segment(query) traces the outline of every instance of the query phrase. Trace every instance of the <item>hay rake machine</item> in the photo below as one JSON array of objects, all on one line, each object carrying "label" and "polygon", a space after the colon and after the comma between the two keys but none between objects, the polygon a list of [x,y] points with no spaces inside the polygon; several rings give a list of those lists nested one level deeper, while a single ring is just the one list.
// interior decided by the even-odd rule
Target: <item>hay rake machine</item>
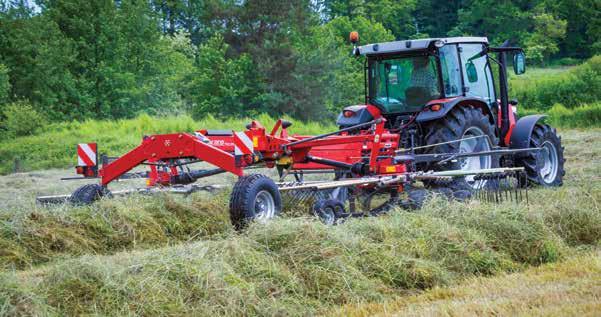
[{"label": "hay rake machine", "polygon": [[[290,122],[279,119],[269,131],[257,121],[250,122],[244,131],[212,130],[145,136],[140,145],[122,156],[97,165],[97,144],[79,144],[78,149],[79,162],[76,172],[86,178],[100,178],[100,183],[81,186],[68,198],[74,203],[87,204],[103,196],[112,195],[107,186],[115,180],[144,177],[148,187],[132,191],[150,193],[167,190],[186,193],[209,188],[193,184],[196,180],[223,173],[232,173],[239,177],[232,190],[229,207],[232,224],[241,229],[250,221],[265,221],[276,216],[282,209],[282,201],[295,207],[306,203],[325,223],[334,223],[342,219],[379,215],[395,207],[410,209],[419,208],[427,197],[434,193],[453,199],[476,198],[495,202],[527,200],[527,185],[560,186],[565,172],[561,139],[553,128],[543,122],[544,115],[517,116],[517,101],[508,99],[506,55],[513,54],[513,70],[518,75],[525,72],[525,59],[522,49],[505,44],[500,47],[490,47],[485,37],[467,37],[424,39],[379,43],[357,46],[359,35],[351,31],[350,40],[354,44],[353,55],[366,57],[364,67],[365,104],[347,107],[340,113],[336,122],[339,130],[315,136],[289,135]],[[277,182],[262,174],[246,174],[252,168],[276,168],[279,176]],[[67,196],[48,196],[37,199],[43,202],[64,200]],[[202,161],[214,168],[191,170],[191,165]],[[492,62],[498,65],[498,90],[491,68]],[[131,172],[140,165],[148,165],[149,171]],[[316,179],[315,175],[331,175],[328,179]]]},{"label": "hay rake machine", "polygon": [[[96,155],[78,154],[87,156],[77,168],[77,172],[87,178],[99,178],[99,184],[87,184],[77,189],[68,199],[75,204],[88,204],[104,196],[112,196],[107,186],[115,180],[145,177],[147,188],[118,192],[116,194],[170,191],[189,193],[195,190],[215,189],[192,184],[198,179],[228,172],[240,176],[232,190],[229,207],[232,223],[237,228],[242,228],[250,221],[265,221],[278,215],[282,209],[282,199],[294,205],[311,202],[313,212],[328,224],[350,217],[376,216],[398,206],[404,208],[418,208],[430,192],[438,192],[448,197],[464,199],[475,195],[493,201],[519,199],[517,192],[519,179],[526,177],[522,167],[503,167],[466,171],[420,171],[416,167],[422,163],[442,162],[468,156],[485,156],[504,157],[526,152],[538,152],[538,148],[513,150],[497,149],[484,152],[436,154],[405,154],[414,150],[399,150],[399,134],[388,131],[385,127],[386,119],[380,118],[375,120],[317,136],[289,135],[287,129],[292,123],[280,119],[269,133],[258,121],[252,121],[243,132],[202,130],[194,132],[145,136],[140,145],[122,156],[112,160],[105,160],[100,168],[93,159]],[[414,186],[420,180],[447,182],[455,178],[473,176],[473,191],[461,190],[421,189]],[[280,177],[277,182],[262,174],[245,174],[249,169],[258,168],[276,168]],[[216,168],[191,170],[184,167],[197,162],[207,162]],[[334,175],[332,180],[305,180],[305,176],[315,174]],[[148,165],[149,171],[132,173],[131,170],[140,165]],[[56,196],[38,197],[41,202],[56,200]],[[82,144],[78,147],[96,148],[96,144]]]}]

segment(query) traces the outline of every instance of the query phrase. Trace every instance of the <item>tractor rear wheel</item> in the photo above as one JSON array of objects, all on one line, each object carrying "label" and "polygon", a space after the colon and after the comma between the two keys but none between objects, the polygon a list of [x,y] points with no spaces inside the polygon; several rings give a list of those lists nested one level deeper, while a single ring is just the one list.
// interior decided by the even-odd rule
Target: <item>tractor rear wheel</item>
[{"label": "tractor rear wheel", "polygon": [[556,129],[552,128],[549,125],[540,123],[535,125],[530,138],[530,147],[542,148],[539,153],[532,152],[528,154],[523,158],[517,162],[517,166],[524,166],[530,183],[541,185],[546,187],[557,186],[561,186],[563,182],[563,176],[565,175],[564,164],[564,148],[561,143],[561,139],[557,134]]},{"label": "tractor rear wheel", "polygon": [[[424,138],[424,145],[439,145],[425,148],[424,153],[432,154],[437,153],[465,153],[487,151],[498,144],[498,139],[495,133],[494,124],[490,122],[489,117],[479,108],[467,104],[467,106],[455,106],[444,118],[432,122],[425,126],[426,134]],[[492,156],[475,156],[463,158],[448,162],[443,166],[433,164],[427,169],[438,170],[461,170],[465,171],[492,168],[499,164],[494,161]],[[457,178],[450,182],[428,182],[426,186],[445,186],[457,190],[472,190],[482,188],[485,184],[486,180],[475,180],[473,175],[461,178]],[[459,142],[450,141],[465,139]]]},{"label": "tractor rear wheel", "polygon": [[280,214],[282,207],[282,203],[280,193],[277,186],[273,180],[266,176],[261,174],[252,174],[240,177],[234,186],[230,199],[229,210],[230,208],[230,218],[232,223],[237,230],[242,230],[250,221],[266,222]]}]

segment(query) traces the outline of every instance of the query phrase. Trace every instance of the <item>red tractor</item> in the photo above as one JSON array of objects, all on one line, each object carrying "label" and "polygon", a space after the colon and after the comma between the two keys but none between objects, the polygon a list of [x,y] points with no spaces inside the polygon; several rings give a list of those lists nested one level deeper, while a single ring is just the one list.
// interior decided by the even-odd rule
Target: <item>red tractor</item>
[{"label": "red tractor", "polygon": [[[339,116],[337,123],[340,127],[347,127],[382,117],[387,119],[386,128],[401,135],[400,144],[422,154],[483,152],[498,149],[512,149],[543,148],[539,154],[532,152],[512,157],[513,161],[498,160],[491,156],[474,156],[458,160],[449,160],[443,164],[419,163],[421,169],[447,170],[473,170],[507,166],[523,166],[531,183],[547,186],[561,186],[564,173],[563,147],[555,129],[543,122],[544,115],[531,115],[519,119],[516,112],[518,100],[509,100],[506,67],[507,55],[512,54],[514,71],[517,76],[525,72],[525,57],[521,48],[508,46],[507,42],[500,47],[490,47],[486,37],[456,37],[449,38],[422,39],[371,44],[354,48],[354,55],[365,55],[365,105],[346,107]],[[482,185],[474,181],[473,175],[445,184],[457,188],[471,188]],[[351,40],[355,45],[358,41],[358,34],[352,31]],[[493,72],[493,64],[498,70],[497,74]]]},{"label": "red tractor", "polygon": [[[427,191],[416,185],[419,181],[432,191],[439,191],[450,197],[465,198],[483,190],[488,192],[484,197],[497,201],[515,197],[499,194],[511,178],[519,188],[535,183],[545,186],[560,186],[564,172],[563,148],[555,130],[542,122],[543,115],[528,116],[518,119],[516,113],[517,101],[508,101],[506,65],[507,55],[512,54],[515,74],[525,73],[525,59],[522,49],[508,46],[490,47],[486,38],[468,37],[410,40],[356,46],[358,35],[355,31],[351,35],[355,56],[365,55],[365,104],[344,108],[337,121],[340,130],[316,136],[290,135],[288,129],[292,123],[281,120],[269,131],[257,121],[250,122],[243,131],[201,129],[191,133],[179,133],[145,136],[140,145],[118,158],[104,159],[100,168],[97,163],[96,144],[80,144],[78,148],[79,162],[76,172],[87,178],[100,178],[100,183],[84,185],[69,196],[73,203],[90,203],[102,196],[111,196],[108,185],[116,179],[147,177],[145,192],[168,189],[188,193],[197,179],[228,172],[239,176],[230,197],[230,218],[236,227],[241,228],[251,220],[265,221],[276,216],[282,210],[282,196],[294,203],[309,198],[313,200],[313,212],[327,223],[333,223],[339,219],[377,215],[394,207],[411,208],[419,207]],[[278,169],[280,178],[278,183],[263,174],[244,175],[246,170],[257,167]],[[305,180],[307,174],[334,174],[334,180]],[[191,169],[199,161],[215,166],[210,169]],[[149,166],[148,172],[130,172],[138,165]],[[493,76],[492,65],[498,65],[498,80]],[[39,201],[51,201],[61,197],[40,197]],[[285,180],[288,175],[294,176],[294,181]]]}]

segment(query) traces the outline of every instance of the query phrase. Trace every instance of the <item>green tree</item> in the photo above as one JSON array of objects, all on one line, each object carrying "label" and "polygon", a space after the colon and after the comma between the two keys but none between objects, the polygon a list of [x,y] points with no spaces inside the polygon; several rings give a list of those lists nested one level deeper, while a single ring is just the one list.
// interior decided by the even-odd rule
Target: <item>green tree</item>
[{"label": "green tree", "polygon": [[533,25],[534,29],[526,39],[524,43],[526,48],[526,53],[528,58],[540,64],[544,64],[548,60],[549,56],[558,52],[559,48],[558,43],[566,36],[566,28],[567,22],[564,20],[558,19],[547,13],[540,13],[533,16]]},{"label": "green tree", "polygon": [[228,46],[221,35],[217,35],[199,47],[197,67],[194,72],[190,74],[187,92],[188,96],[194,103],[192,107],[192,113],[194,117],[199,119],[208,115],[225,116],[243,116],[259,112],[253,105],[253,95],[255,83],[252,60],[244,54],[237,58],[227,58]]},{"label": "green tree", "polygon": [[400,39],[409,38],[418,33],[419,26],[416,27],[416,21],[412,14],[415,9],[418,2],[415,0],[396,1],[392,0],[325,0],[323,3],[323,10],[330,19],[338,17],[344,17],[355,18],[362,17],[372,21],[375,23],[379,23],[392,32],[396,39]]},{"label": "green tree", "polygon": [[510,40],[514,43],[521,43],[527,34],[531,21],[530,22],[531,15],[530,10],[534,8],[535,1],[525,0],[495,1],[497,0],[466,0],[458,13],[458,22],[457,26],[448,32],[448,35],[455,36],[463,36],[467,35],[476,36],[487,36],[492,43],[497,45],[502,43],[506,40]]},{"label": "green tree", "polygon": [[332,53],[328,58],[332,65],[331,68],[324,70],[332,74],[333,78],[328,88],[330,98],[326,104],[331,113],[337,113],[345,106],[362,103],[365,102],[364,93],[363,59],[355,57],[351,53],[352,48],[348,37],[350,31],[357,31],[360,36],[360,43],[367,43],[384,42],[394,40],[394,35],[381,24],[372,22],[365,18],[361,17],[351,19],[347,17],[338,17],[325,24],[316,35],[316,40],[320,43],[316,46],[322,51]]},{"label": "green tree", "polygon": [[4,103],[8,102],[10,93],[11,87],[9,79],[9,73],[8,69],[5,65],[1,64],[0,65],[0,108]]},{"label": "green tree", "polygon": [[601,52],[601,50],[594,51],[596,47],[601,48],[601,1],[597,0],[580,0],[576,1],[570,0],[548,0],[543,2],[547,11],[562,20],[567,21],[566,32],[565,38],[559,43],[560,53],[563,56],[567,56],[581,58],[586,58],[596,53]]}]

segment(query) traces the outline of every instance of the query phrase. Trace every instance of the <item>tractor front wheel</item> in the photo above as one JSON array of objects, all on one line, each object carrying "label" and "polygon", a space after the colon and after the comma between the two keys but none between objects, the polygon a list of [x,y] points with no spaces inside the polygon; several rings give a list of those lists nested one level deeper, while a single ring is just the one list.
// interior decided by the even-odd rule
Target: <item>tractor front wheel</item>
[{"label": "tractor front wheel", "polygon": [[556,130],[548,125],[539,123],[535,125],[530,138],[530,147],[538,148],[542,149],[538,152],[533,152],[528,154],[516,163],[524,167],[528,177],[528,181],[533,184],[541,185],[546,187],[557,186],[561,186],[563,182],[563,176],[565,175],[564,164],[564,148],[561,143],[561,139],[557,134]]},{"label": "tractor front wheel", "polygon": [[234,186],[230,199],[229,210],[230,208],[230,218],[232,223],[237,230],[242,230],[250,221],[265,222],[279,215],[282,208],[282,203],[280,193],[277,186],[273,180],[266,176],[261,174],[251,174],[251,175],[240,177]]}]

